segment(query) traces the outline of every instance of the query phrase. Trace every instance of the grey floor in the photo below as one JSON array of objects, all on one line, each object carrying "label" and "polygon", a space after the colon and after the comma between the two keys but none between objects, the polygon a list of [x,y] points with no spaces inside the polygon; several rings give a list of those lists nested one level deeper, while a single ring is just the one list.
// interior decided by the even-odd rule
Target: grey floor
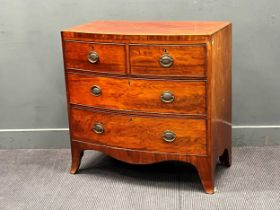
[{"label": "grey floor", "polygon": [[164,209],[169,210],[176,209],[180,210],[201,209],[247,209],[280,210],[280,147],[247,147],[245,148],[233,148],[233,166],[228,168],[218,165],[216,172],[216,182],[217,192],[213,195],[204,194],[195,169],[191,166],[186,164],[170,162],[143,166],[129,165],[113,159],[98,152],[86,151],[81,167],[80,174],[72,175],[68,173],[70,162],[70,153],[69,149],[51,150],[0,150],[0,210],[33,209],[44,209],[48,210],[55,209],[125,209],[129,210],[136,209]]}]

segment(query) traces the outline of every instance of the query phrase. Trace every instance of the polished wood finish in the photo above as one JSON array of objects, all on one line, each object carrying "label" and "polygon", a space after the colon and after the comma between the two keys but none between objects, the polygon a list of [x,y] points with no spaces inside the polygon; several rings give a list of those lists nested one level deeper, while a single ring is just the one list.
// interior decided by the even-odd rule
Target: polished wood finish
[{"label": "polished wood finish", "polygon": [[[126,115],[114,113],[98,112],[90,112],[86,110],[71,109],[71,114],[72,118],[71,122],[72,132],[72,138],[76,140],[104,145],[137,150],[187,154],[206,155],[206,121],[202,119],[166,118]],[[176,135],[176,139],[172,142],[167,142],[163,140],[163,133],[167,130],[172,130]],[[91,130],[95,123],[101,123],[104,128],[104,133],[98,134]]]},{"label": "polished wood finish", "polygon": [[[105,72],[123,74],[126,72],[125,63],[126,56],[125,55],[125,45],[100,44],[96,43],[86,43],[82,42],[66,41],[64,44],[64,53],[66,68],[71,69],[78,69],[91,71],[98,72]],[[96,63],[90,63],[88,60],[88,54],[92,51],[96,52],[99,56],[99,61]]]},{"label": "polished wood finish", "polygon": [[218,31],[230,24],[229,22],[219,21],[171,21],[95,21],[66,29],[62,32],[63,38],[66,40],[100,41],[112,42],[139,43],[146,43],[151,41],[154,45],[155,42],[167,42],[176,44],[183,42],[191,41],[193,43],[197,41],[208,41],[210,37]]},{"label": "polished wood finish", "polygon": [[[117,159],[134,164],[147,164],[170,160],[182,161],[193,164],[197,170],[206,193],[214,194],[214,186],[215,168],[218,158],[224,166],[231,166],[231,24],[227,22],[140,22],[118,21],[98,21],[64,30],[62,34],[68,104],[69,121],[71,141],[72,159],[71,173],[77,173],[84,150],[98,150]],[[87,59],[88,52],[93,50],[92,45],[100,57],[100,63],[91,64]],[[172,57],[174,63],[169,67],[164,67],[159,62],[160,56],[164,53]],[[175,96],[175,100],[169,103],[162,102],[161,94],[168,91],[173,94],[166,94],[167,100],[170,95]],[[90,90],[94,86],[101,88],[100,96],[94,96]],[[169,142],[165,141],[173,138],[176,133],[176,140]],[[163,137],[164,131],[168,131],[168,136]]]},{"label": "polished wood finish", "polygon": [[232,91],[231,87],[232,87],[231,71],[232,45],[231,41],[232,39],[232,29],[230,24],[229,26],[218,32],[213,36],[212,41],[212,55],[211,72],[212,70],[211,79],[211,89],[209,89],[211,95],[211,99],[209,101],[211,108],[211,138],[213,141],[213,146],[214,162],[218,156],[220,160],[224,165],[229,166],[231,165],[231,147],[232,149],[231,140],[231,135],[232,137],[231,128],[232,115],[231,110],[232,101],[231,99]]},{"label": "polished wood finish", "polygon": [[[206,85],[204,81],[172,81],[151,79],[147,80],[131,78],[125,78],[103,77],[98,76],[73,73],[67,73],[68,88],[70,93],[69,99],[71,104],[76,104],[119,110],[129,110],[150,112],[157,113],[198,114],[206,114]],[[171,91],[175,97],[174,101],[170,103],[165,103],[161,101],[161,94],[166,91]],[[101,96],[96,96],[91,93],[91,87],[95,85],[98,86],[102,91]]]},{"label": "polished wood finish", "polygon": [[179,161],[189,163],[196,167],[201,180],[203,186],[206,193],[210,194],[214,194],[214,186],[212,180],[214,175],[212,172],[212,165],[208,156],[202,155],[201,156],[195,155],[190,155],[174,153],[146,152],[148,151],[126,149],[122,148],[115,147],[102,145],[94,143],[88,143],[80,141],[74,139],[71,141],[72,149],[72,163],[70,173],[77,173],[80,163],[80,158],[83,150],[97,150],[102,152],[113,157],[113,158],[133,164],[137,163],[138,164],[150,164],[164,161],[168,161],[172,160],[175,161]]},{"label": "polished wood finish", "polygon": [[[134,45],[130,46],[130,57],[131,73],[138,75],[147,75],[170,76],[176,76],[180,77],[185,76],[201,77],[205,77],[206,73],[206,45],[204,44],[202,45]],[[170,67],[166,68],[160,65],[159,59],[164,53],[172,57],[175,63]]]}]

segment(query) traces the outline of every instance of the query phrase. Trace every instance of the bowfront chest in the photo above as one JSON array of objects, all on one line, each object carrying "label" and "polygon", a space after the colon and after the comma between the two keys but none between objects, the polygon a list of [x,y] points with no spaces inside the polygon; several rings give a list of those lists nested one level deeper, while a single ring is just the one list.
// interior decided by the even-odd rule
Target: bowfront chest
[{"label": "bowfront chest", "polygon": [[218,160],[226,166],[230,166],[231,160],[231,24],[227,22],[146,22],[112,21],[96,21],[62,31],[62,39],[68,104],[69,122],[71,140],[72,160],[71,173],[77,173],[84,150],[98,150],[117,159],[134,164],[148,164],[163,161],[172,160],[190,163],[196,167],[206,193],[214,193],[214,181],[215,167]]}]

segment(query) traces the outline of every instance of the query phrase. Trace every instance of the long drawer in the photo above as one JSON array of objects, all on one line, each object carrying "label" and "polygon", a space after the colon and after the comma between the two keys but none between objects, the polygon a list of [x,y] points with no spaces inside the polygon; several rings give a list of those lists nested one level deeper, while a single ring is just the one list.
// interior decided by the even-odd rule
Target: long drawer
[{"label": "long drawer", "polygon": [[202,119],[169,118],[167,118],[128,115],[106,112],[91,111],[72,108],[70,112],[71,116],[71,132],[73,140],[79,140],[85,142],[105,145],[115,147],[138,150],[162,152],[167,152],[185,154],[193,154],[202,155],[206,154],[206,120]]},{"label": "long drawer", "polygon": [[157,113],[194,114],[206,114],[206,85],[205,81],[180,81],[182,80],[173,81],[150,79],[151,80],[126,78],[101,77],[97,76],[72,73],[68,73],[67,76],[69,96],[70,103],[109,109],[135,111]]}]

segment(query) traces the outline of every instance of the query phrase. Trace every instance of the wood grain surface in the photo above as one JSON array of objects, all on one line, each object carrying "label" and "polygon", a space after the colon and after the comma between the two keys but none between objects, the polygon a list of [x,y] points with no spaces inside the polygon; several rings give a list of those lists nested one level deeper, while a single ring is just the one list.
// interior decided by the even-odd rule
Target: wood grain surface
[{"label": "wood grain surface", "polygon": [[211,89],[209,89],[209,96],[211,93],[211,100],[208,101],[209,105],[211,108],[211,133],[212,135],[210,139],[212,139],[213,147],[212,147],[214,156],[214,160],[219,157],[222,163],[227,166],[231,166],[231,152],[232,144],[231,146],[232,126],[232,111],[231,113],[232,105],[232,72],[231,74],[232,58],[232,26],[230,25],[225,28],[214,35],[212,39],[212,61],[211,66],[212,70],[211,79]]},{"label": "wood grain surface", "polygon": [[[130,60],[131,74],[142,75],[172,76],[176,76],[180,77],[183,76],[204,77],[206,74],[206,45],[131,45],[130,48]],[[161,66],[159,62],[160,58],[164,53],[173,58],[174,62],[172,66],[167,68]]]},{"label": "wood grain surface", "polygon": [[[67,75],[69,98],[69,102],[73,104],[79,104],[104,108],[118,110],[129,110],[159,113],[204,114],[206,113],[206,97],[205,95],[206,89],[204,81],[182,81],[154,80],[134,79],[106,77],[100,77],[91,75],[68,73]],[[173,93],[176,99],[171,103],[165,103],[161,101],[161,96],[164,91],[169,91]],[[98,86],[101,88],[102,92],[100,96],[94,96],[90,91],[92,86]]]},{"label": "wood grain surface", "polygon": [[[65,67],[68,68],[80,69],[84,70],[88,70],[96,72],[106,72],[114,74],[115,73],[121,74],[125,74],[126,70],[126,62],[125,47],[124,45],[110,44],[99,44],[95,43],[77,42],[72,42],[68,41],[64,43],[64,51]],[[99,61],[93,64],[88,61],[88,52],[95,51],[99,57]]]},{"label": "wood grain surface", "polygon": [[[232,27],[229,22],[187,21],[98,21],[70,28],[62,31],[63,50],[66,82],[72,157],[71,173],[77,173],[84,150],[91,149],[97,150],[125,162],[137,164],[145,164],[171,160],[183,161],[193,164],[196,168],[200,177],[205,193],[214,194],[216,164],[218,159],[225,166],[231,166],[231,67]],[[159,64],[159,59],[163,52],[172,57],[174,62],[170,68],[164,68]],[[176,99],[171,103],[163,103],[160,98],[163,91],[171,91]],[[99,63],[91,64],[88,60],[88,51],[96,51],[100,57]],[[176,134],[176,139],[172,142],[163,141],[163,134],[165,130],[170,130]],[[95,96],[89,91],[93,85],[100,87],[102,91],[100,96]],[[102,134],[95,133],[92,129],[96,123],[101,123],[104,129]]]},{"label": "wood grain surface", "polygon": [[[206,154],[206,121],[201,119],[181,119],[137,116],[123,115],[115,113],[98,112],[76,109],[71,109],[71,126],[72,138],[77,140],[122,148],[142,150],[147,151],[170,152],[184,154],[197,154],[199,155]],[[168,130],[173,131],[176,135],[176,139],[172,142],[167,142],[163,140],[163,133]],[[100,134],[95,133],[92,129],[96,123],[101,123],[105,129],[104,133]]]},{"label": "wood grain surface", "polygon": [[103,41],[129,43],[157,42],[171,42],[175,43],[191,41],[206,41],[215,33],[228,25],[230,22],[222,21],[95,21],[84,24],[63,30],[62,34],[63,40],[79,40],[88,41],[93,40],[102,42]]},{"label": "wood grain surface", "polygon": [[148,164],[171,160],[184,162],[192,164],[197,170],[201,180],[202,185],[206,193],[210,194],[214,194],[214,186],[212,181],[213,179],[212,166],[209,162],[209,157],[204,155],[193,155],[174,153],[168,153],[154,152],[139,150],[135,150],[115,147],[98,144],[79,141],[74,139],[71,141],[72,155],[72,163],[70,171],[72,173],[77,173],[81,160],[82,155],[84,150],[98,150],[119,160],[134,164]]}]

